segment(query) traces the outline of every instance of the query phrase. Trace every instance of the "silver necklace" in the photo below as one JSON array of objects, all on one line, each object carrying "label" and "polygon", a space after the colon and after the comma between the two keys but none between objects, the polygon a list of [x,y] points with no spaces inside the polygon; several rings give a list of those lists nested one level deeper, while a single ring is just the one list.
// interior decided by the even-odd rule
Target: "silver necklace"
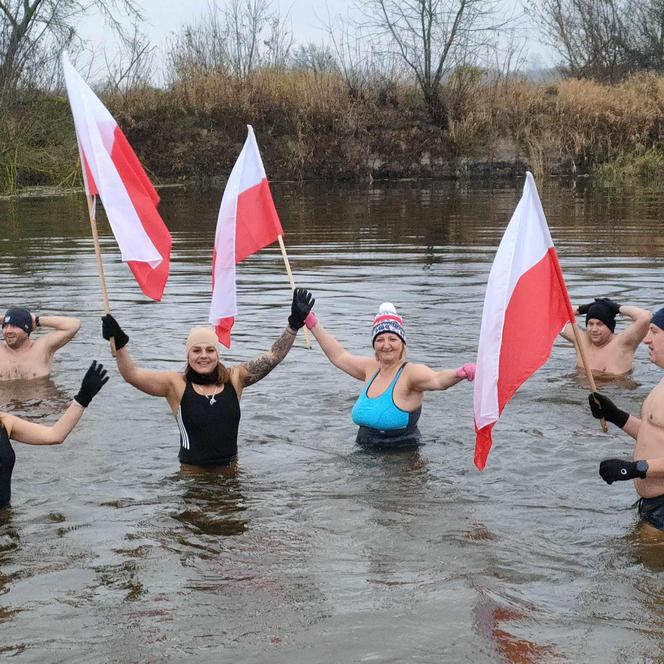
[{"label": "silver necklace", "polygon": [[210,406],[217,402],[216,401],[215,397],[218,392],[216,385],[215,387],[215,391],[211,394],[209,395],[204,393],[203,395],[208,399]]}]

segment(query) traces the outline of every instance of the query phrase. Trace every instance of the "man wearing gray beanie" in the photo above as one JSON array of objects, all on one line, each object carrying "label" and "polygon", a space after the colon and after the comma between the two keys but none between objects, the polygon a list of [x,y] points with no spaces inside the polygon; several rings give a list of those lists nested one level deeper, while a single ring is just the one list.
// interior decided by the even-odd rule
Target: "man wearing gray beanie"
[{"label": "man wearing gray beanie", "polygon": [[[643,404],[640,418],[621,410],[607,397],[597,392],[588,398],[593,416],[597,418],[603,417],[629,434],[636,442],[634,450],[633,460],[613,458],[603,460],[599,467],[599,474],[609,485],[616,481],[634,480],[635,488],[640,497],[638,505],[639,515],[649,524],[664,532],[664,378],[650,392]],[[654,314],[644,341],[650,352],[649,360],[664,370],[664,307]]]},{"label": "man wearing gray beanie", "polygon": [[[60,348],[70,341],[80,329],[80,319],[64,316],[35,316],[25,307],[12,307],[7,310],[2,318],[3,343],[0,343],[0,381],[38,378],[49,375],[54,354]],[[30,335],[36,328],[53,328],[53,330],[33,340]]]},{"label": "man wearing gray beanie", "polygon": [[[597,298],[594,302],[576,307],[575,314],[586,316],[586,330],[579,330],[580,342],[583,346],[592,372],[605,376],[622,376],[632,371],[634,356],[637,348],[646,335],[652,312],[630,305],[622,305],[608,298]],[[616,317],[619,313],[632,321],[626,329],[619,333],[615,333]],[[574,344],[575,338],[571,324],[567,324],[560,335]],[[577,348],[577,367],[584,368],[581,356]]]}]

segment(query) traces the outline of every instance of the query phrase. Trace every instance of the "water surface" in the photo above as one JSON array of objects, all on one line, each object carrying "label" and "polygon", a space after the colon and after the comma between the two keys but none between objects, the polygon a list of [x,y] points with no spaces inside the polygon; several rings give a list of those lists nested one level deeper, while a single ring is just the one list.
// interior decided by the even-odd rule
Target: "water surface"
[{"label": "water surface", "polygon": [[[83,319],[80,335],[57,355],[52,379],[0,386],[0,407],[48,424],[67,405],[92,357],[108,363],[112,378],[63,447],[40,448],[17,444],[11,508],[0,513],[0,653],[19,662],[339,662],[425,662],[662,661],[664,544],[646,540],[638,528],[631,483],[606,486],[596,473],[601,457],[631,455],[630,439],[618,431],[602,434],[586,408],[586,388],[574,372],[574,351],[561,339],[547,365],[522,388],[504,412],[485,473],[473,467],[472,387],[468,382],[425,397],[421,426],[426,445],[416,452],[368,453],[356,449],[350,411],[361,385],[332,367],[317,348],[308,351],[300,338],[282,366],[243,394],[239,475],[234,479],[182,476],[177,461],[177,428],[165,401],[142,394],[121,381],[100,333],[101,298],[83,196],[0,202],[0,308],[23,303],[39,313],[66,313]],[[273,185],[296,281],[314,291],[318,316],[352,353],[370,353],[370,324],[380,301],[393,301],[405,319],[410,360],[438,368],[455,367],[475,358],[485,285],[495,250],[520,194],[521,182],[493,188],[424,182],[345,187]],[[605,295],[652,309],[663,305],[664,240],[660,231],[661,194],[619,195],[548,183],[540,193],[574,303]],[[131,354],[140,366],[176,370],[184,365],[183,343],[190,325],[206,321],[209,296],[210,254],[221,191],[164,190],[161,210],[174,235],[171,276],[162,304],[143,298],[104,223],[100,229],[112,310],[129,335]],[[245,360],[268,348],[287,322],[290,294],[279,251],[273,246],[238,266],[239,313],[227,362]],[[632,413],[662,375],[641,348],[631,380],[603,389]]]}]

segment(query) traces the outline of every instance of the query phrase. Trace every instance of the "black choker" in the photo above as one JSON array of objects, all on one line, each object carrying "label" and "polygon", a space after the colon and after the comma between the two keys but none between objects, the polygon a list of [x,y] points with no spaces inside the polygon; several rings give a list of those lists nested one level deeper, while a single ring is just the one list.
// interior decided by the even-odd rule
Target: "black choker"
[{"label": "black choker", "polygon": [[208,374],[202,374],[194,370],[190,367],[188,367],[185,376],[188,381],[196,384],[203,385],[207,385],[216,384],[218,380],[218,368],[216,367],[212,373]]}]

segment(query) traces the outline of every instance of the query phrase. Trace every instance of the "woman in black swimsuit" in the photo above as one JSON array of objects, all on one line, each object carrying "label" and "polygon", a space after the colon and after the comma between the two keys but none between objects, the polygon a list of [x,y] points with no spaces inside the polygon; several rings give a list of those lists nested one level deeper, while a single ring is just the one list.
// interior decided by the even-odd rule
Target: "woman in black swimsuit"
[{"label": "woman in black swimsuit", "polygon": [[269,351],[249,361],[230,367],[224,366],[220,361],[216,334],[211,327],[193,327],[186,341],[187,366],[184,372],[144,370],[135,365],[126,348],[128,337],[111,315],[103,316],[102,333],[105,339],[114,338],[117,353],[116,357],[118,368],[124,380],[145,393],[166,398],[177,421],[180,434],[179,459],[183,468],[201,468],[234,472],[237,458],[237,438],[240,416],[240,401],[243,389],[261,380],[286,356],[314,303],[312,296],[305,289],[295,289],[288,325]]},{"label": "woman in black swimsuit", "polygon": [[65,412],[53,426],[47,426],[30,422],[20,417],[0,412],[0,508],[4,507],[9,504],[11,495],[11,477],[15,461],[15,455],[10,440],[33,445],[55,445],[63,443],[80,419],[92,399],[108,380],[107,373],[102,364],[93,362],[84,377],[79,392]]}]

